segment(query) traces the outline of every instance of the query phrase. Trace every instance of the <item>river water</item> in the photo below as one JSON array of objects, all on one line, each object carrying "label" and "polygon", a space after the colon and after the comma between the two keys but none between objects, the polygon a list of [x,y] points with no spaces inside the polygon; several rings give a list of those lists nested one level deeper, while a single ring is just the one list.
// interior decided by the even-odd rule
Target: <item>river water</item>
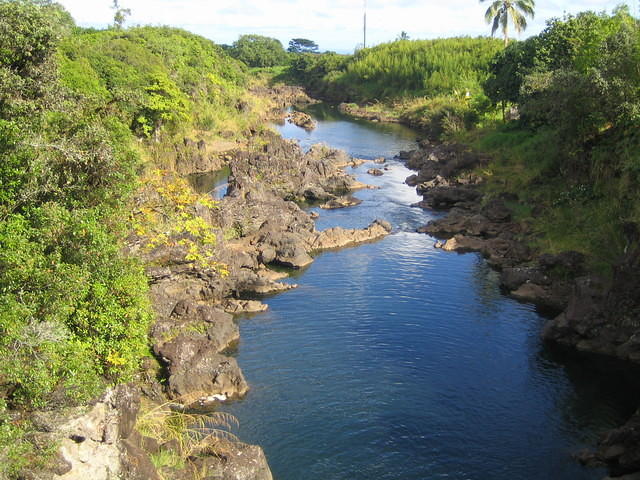
[{"label": "river water", "polygon": [[601,431],[622,424],[638,404],[622,379],[609,371],[601,373],[592,361],[544,349],[538,336],[544,321],[532,306],[518,303],[500,294],[497,276],[477,254],[458,255],[433,249],[434,239],[414,231],[436,214],[409,206],[420,199],[403,181],[411,172],[392,158],[399,150],[413,148],[417,133],[398,125],[380,125],[348,119],[321,104],[310,109],[320,124],[311,134],[292,125],[277,127],[284,137],[298,139],[304,148],[321,141],[361,158],[387,157],[389,170],[380,178],[365,174],[371,163],[353,170],[360,180],[382,187],[356,193],[364,202],[356,208],[319,212],[318,227],[365,227],[376,218],[388,220],[394,227],[393,234],[381,241],[319,255],[311,266],[291,278],[300,288],[263,299],[271,307],[267,313],[238,319],[243,337],[236,356],[252,389],[245,400],[224,407],[242,421],[238,434],[245,442],[263,445],[276,480],[412,480],[439,479],[472,480],[601,479],[605,472],[581,468],[570,456],[596,441]]}]

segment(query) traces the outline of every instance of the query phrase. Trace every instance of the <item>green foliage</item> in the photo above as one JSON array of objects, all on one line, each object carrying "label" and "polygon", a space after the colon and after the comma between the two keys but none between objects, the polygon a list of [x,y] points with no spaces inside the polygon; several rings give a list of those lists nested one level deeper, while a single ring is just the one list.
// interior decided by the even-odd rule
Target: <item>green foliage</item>
[{"label": "green foliage", "polygon": [[250,67],[271,67],[284,64],[287,60],[287,56],[281,42],[277,39],[258,35],[241,35],[228,51],[235,58],[243,62]]},{"label": "green foliage", "polygon": [[6,402],[0,398],[0,478],[12,478],[16,476],[23,467],[27,465],[30,459],[27,456],[33,448],[29,443],[24,440],[25,432],[25,428],[17,422],[13,420],[7,409]]},{"label": "green foliage", "polygon": [[343,75],[344,70],[352,57],[347,55],[342,55],[334,53],[327,53],[320,55],[307,53],[298,55],[292,58],[289,74],[295,81],[303,83],[305,86],[318,95],[328,98],[338,100],[345,100],[344,95],[337,86],[336,79]]},{"label": "green foliage", "polygon": [[47,91],[55,74],[55,66],[51,59],[51,53],[65,29],[65,25],[62,21],[63,16],[60,9],[49,5],[39,6],[32,2],[25,1],[0,0],[0,119],[9,119],[14,115],[33,115],[43,106],[40,99],[51,92]]},{"label": "green foliage", "polygon": [[186,95],[179,89],[175,83],[165,76],[159,75],[154,78],[152,85],[145,88],[147,95],[141,114],[136,121],[145,136],[150,136],[152,132],[158,132],[165,124],[173,127],[177,126],[179,122],[188,120],[188,115],[189,101]]},{"label": "green foliage", "polygon": [[289,45],[287,51],[291,53],[298,53],[296,54],[305,53],[317,53],[319,48],[315,41],[303,38],[295,38],[289,41]]},{"label": "green foliage", "polygon": [[421,129],[431,138],[437,139],[455,134],[473,127],[478,119],[477,107],[470,100],[461,95],[448,95],[421,99],[406,105],[401,114],[401,119]]},{"label": "green foliage", "polygon": [[83,402],[96,394],[103,383],[102,376],[116,380],[127,380],[137,369],[140,361],[147,350],[146,334],[150,319],[149,306],[146,297],[146,279],[140,267],[120,255],[118,243],[106,227],[104,215],[97,210],[67,210],[55,204],[46,204],[30,212],[28,216],[12,215],[0,225],[0,270],[0,303],[3,307],[0,314],[0,351],[6,360],[0,368],[0,377],[5,385],[11,385],[11,404],[27,407],[47,405],[54,393],[58,401]]},{"label": "green foliage", "polygon": [[624,7],[610,14],[587,12],[550,21],[542,33],[523,42],[512,44],[497,56],[491,64],[491,76],[485,84],[485,91],[492,101],[516,104],[521,116],[519,121],[483,133],[483,139],[475,142],[478,148],[492,153],[495,159],[486,171],[488,190],[493,193],[509,191],[518,195],[523,206],[542,213],[528,219],[536,233],[536,246],[547,251],[576,250],[589,254],[594,268],[603,269],[613,264],[625,246],[622,226],[626,222],[640,222],[640,203],[636,187],[640,179],[640,155],[638,129],[640,125],[640,26]]},{"label": "green foliage", "polygon": [[[239,105],[246,101],[246,69],[210,41],[178,29],[149,27],[100,31],[76,28],[68,14],[58,5],[42,0],[0,0],[0,357],[0,478],[16,478],[24,465],[32,466],[45,457],[29,440],[29,427],[10,412],[82,404],[99,394],[106,385],[133,380],[148,349],[148,330],[153,315],[147,298],[148,282],[141,265],[124,254],[124,240],[132,228],[131,196],[140,186],[141,150],[167,144],[175,156],[171,135],[180,139],[195,128],[229,128],[225,122],[239,117]],[[166,185],[157,191],[170,218],[176,218],[171,234],[184,244],[189,260],[209,263],[216,237],[195,213],[192,193]],[[245,114],[242,122],[252,121]]]},{"label": "green foliage", "polygon": [[[168,466],[176,466],[182,463],[190,457],[200,454],[222,454],[226,444],[238,442],[237,437],[229,431],[240,424],[233,415],[223,412],[212,412],[207,414],[187,413],[170,408],[171,404],[175,405],[175,401],[161,405],[143,404],[137,420],[136,428],[142,435],[155,439],[161,445],[170,442],[177,444],[177,448],[172,452],[179,457],[164,455],[156,456],[155,461],[159,464],[163,463]],[[182,403],[188,405],[198,400],[205,392],[197,392],[189,397],[183,397],[176,400]]]},{"label": "green foliage", "polygon": [[[0,77],[11,80],[2,87],[5,96],[0,104],[0,185],[0,354],[6,359],[0,367],[0,389],[4,401],[12,407],[32,408],[86,401],[101,390],[105,382],[131,379],[148,348],[146,338],[151,309],[146,298],[147,280],[140,266],[122,256],[120,238],[125,233],[120,210],[135,186],[138,161],[130,129],[113,111],[96,112],[96,107],[109,100],[108,91],[87,61],[57,55],[57,47],[62,35],[71,33],[68,14],[46,2],[0,2],[2,13],[0,35],[23,42],[24,51],[4,40],[0,60]],[[37,91],[22,88],[38,84]],[[59,71],[66,79],[58,80]]]},{"label": "green foliage", "polygon": [[292,76],[322,95],[338,101],[351,101],[364,102],[376,100],[385,101],[419,97],[433,97],[467,91],[480,92],[480,85],[488,76],[488,63],[501,47],[500,41],[484,38],[452,38],[435,40],[401,40],[362,50],[350,57],[331,53],[320,55],[303,55],[293,60],[291,68]]},{"label": "green foliage", "polygon": [[243,93],[246,80],[245,69],[210,41],[185,31],[166,27],[138,27],[122,31],[82,31],[63,40],[60,50],[62,82],[74,92],[90,98],[97,110],[113,112],[123,124],[132,127],[133,131],[142,137],[157,136],[165,130],[170,133],[195,125],[211,129],[218,127],[219,119],[235,109]]}]

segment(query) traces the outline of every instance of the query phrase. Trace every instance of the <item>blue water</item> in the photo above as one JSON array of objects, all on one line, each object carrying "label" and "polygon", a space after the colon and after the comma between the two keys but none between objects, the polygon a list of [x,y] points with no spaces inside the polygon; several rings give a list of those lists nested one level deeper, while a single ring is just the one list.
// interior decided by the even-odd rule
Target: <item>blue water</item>
[{"label": "blue water", "polygon": [[[383,218],[394,224],[394,234],[381,241],[319,255],[310,267],[296,275],[297,290],[264,299],[271,309],[265,314],[239,319],[242,339],[236,356],[252,388],[245,400],[225,407],[240,419],[239,435],[244,441],[263,445],[276,480],[386,480],[451,479],[464,480],[601,479],[605,472],[581,468],[570,455],[595,442],[601,431],[623,423],[636,405],[625,383],[615,375],[598,373],[591,361],[544,349],[538,337],[543,321],[533,308],[501,296],[496,275],[479,256],[451,254],[433,248],[434,239],[414,231],[433,217],[433,213],[409,207],[418,200],[415,191],[402,183],[411,172],[392,159],[383,178],[365,175],[371,163],[354,170],[360,180],[383,187],[356,193],[364,202],[356,208],[330,211],[319,210],[318,228],[367,226],[374,218]],[[304,147],[319,141],[341,148],[360,158],[390,157],[412,146],[416,133],[397,125],[377,125],[352,121],[320,106],[312,111],[319,120],[318,129],[310,133],[289,124],[279,128],[285,137],[299,139]]]}]

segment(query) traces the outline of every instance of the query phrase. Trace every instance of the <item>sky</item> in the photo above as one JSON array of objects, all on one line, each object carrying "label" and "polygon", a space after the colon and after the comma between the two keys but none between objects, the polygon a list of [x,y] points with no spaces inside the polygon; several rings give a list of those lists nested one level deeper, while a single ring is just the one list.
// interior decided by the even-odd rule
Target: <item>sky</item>
[{"label": "sky", "polygon": [[[363,42],[363,22],[364,0],[126,0],[120,0],[121,7],[130,9],[132,13],[126,25],[168,25],[183,28],[221,43],[231,44],[242,34],[252,33],[278,38],[286,48],[291,38],[309,38],[319,44],[321,51],[329,50],[350,54],[355,47]],[[367,0],[368,46],[393,40],[404,30],[413,39],[435,38],[462,35],[488,35],[491,29],[484,21],[484,13],[490,0],[481,3],[477,0]],[[537,33],[543,28],[547,19],[585,10],[610,11],[623,1],[587,0],[556,1],[552,0],[536,0],[536,18],[529,22],[529,27],[522,38]],[[80,26],[105,27],[113,21],[112,0],[58,0],[73,16]],[[640,0],[629,0],[633,13],[637,13]]]}]

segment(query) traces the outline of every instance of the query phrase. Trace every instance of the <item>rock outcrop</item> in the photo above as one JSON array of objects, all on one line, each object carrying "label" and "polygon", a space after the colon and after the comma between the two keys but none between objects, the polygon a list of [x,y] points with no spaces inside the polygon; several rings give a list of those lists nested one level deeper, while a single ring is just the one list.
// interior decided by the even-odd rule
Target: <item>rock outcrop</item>
[{"label": "rock outcrop", "polygon": [[[224,154],[212,150],[205,140],[200,140],[196,141],[190,138],[184,138],[182,144],[176,144],[173,169],[176,173],[183,175],[215,171],[221,169],[225,164]],[[235,146],[232,141],[231,145]]]},{"label": "rock outcrop", "polygon": [[322,250],[340,248],[380,239],[391,233],[392,227],[390,223],[380,220],[376,220],[370,226],[363,230],[355,229],[345,229],[340,227],[336,227],[317,233],[310,244],[312,249]]},{"label": "rock outcrop", "polygon": [[303,112],[298,111],[294,111],[287,115],[287,120],[291,123],[306,130],[310,131],[315,129],[317,124],[316,123],[311,116]]},{"label": "rock outcrop", "polygon": [[[614,274],[610,283],[592,275],[580,277],[575,282],[568,308],[560,315],[546,324],[542,335],[545,340],[577,348],[579,350],[612,356],[635,363],[640,363],[640,282],[640,249],[636,239],[633,246],[614,268]],[[640,442],[637,449],[640,453]]]},{"label": "rock outcrop", "polygon": [[[331,229],[325,232],[316,231],[313,218],[292,201],[325,201],[327,207],[335,208],[355,205],[360,201],[344,194],[364,186],[342,170],[355,161],[343,152],[323,146],[315,146],[305,153],[296,143],[287,141],[274,134],[268,134],[256,141],[251,150],[234,152],[231,156],[228,193],[215,208],[198,207],[197,214],[210,225],[218,240],[211,266],[188,259],[188,252],[179,241],[167,243],[143,254],[148,264],[152,298],[157,314],[157,322],[152,331],[155,355],[166,369],[168,376],[165,389],[169,397],[179,401],[181,397],[224,395],[229,398],[243,397],[248,390],[248,386],[235,360],[223,354],[239,340],[238,327],[228,313],[259,312],[267,308],[261,302],[242,298],[245,293],[273,293],[295,288],[295,284],[281,283],[282,276],[269,268],[272,264],[299,270],[313,262],[312,251],[343,247],[380,238],[390,233],[392,227],[384,221],[374,222],[369,228],[360,230]],[[224,265],[224,275],[214,265]]]},{"label": "rock outcrop", "polygon": [[[311,215],[303,211],[293,200],[329,202],[344,207],[358,202],[347,194],[365,186],[341,170],[358,162],[342,152],[318,145],[305,154],[298,145],[272,135],[257,139],[250,150],[233,152],[229,157],[231,173],[228,194],[213,208],[198,205],[191,213],[210,226],[218,241],[212,257],[195,260],[182,240],[197,242],[198,238],[184,233],[148,250],[141,239],[131,236],[129,250],[143,259],[147,265],[152,303],[156,312],[156,322],[150,332],[156,361],[145,362],[143,393],[156,403],[172,399],[172,408],[181,411],[204,411],[222,400],[239,398],[247,394],[249,387],[235,359],[226,354],[239,342],[239,329],[231,313],[264,311],[266,304],[242,297],[246,293],[270,293],[288,290],[296,285],[280,282],[285,275],[269,268],[271,264],[301,269],[313,261],[312,253],[318,250],[348,246],[384,237],[391,232],[391,225],[380,220],[361,230],[333,229],[318,233]],[[60,441],[60,456],[52,465],[51,478],[106,480],[112,478],[159,479],[148,453],[160,451],[158,442],[132,431],[138,408],[138,396],[119,386],[85,411],[73,412],[49,429],[46,416],[42,417],[43,441]],[[263,452],[259,447],[236,443],[217,445],[214,456],[203,453],[187,460],[185,476],[206,471],[209,477],[231,480],[268,480],[272,477]],[[201,149],[186,142],[185,147]],[[162,374],[164,383],[157,381]]]},{"label": "rock outcrop", "polygon": [[272,475],[267,463],[263,450],[257,446],[238,443],[225,442],[218,446],[216,455],[202,457],[194,459],[191,468],[195,478],[212,478],[223,480],[272,480]]},{"label": "rock outcrop", "polygon": [[134,428],[140,404],[140,393],[138,388],[132,385],[122,385],[107,391],[90,406],[34,413],[30,419],[36,431],[37,443],[46,448],[57,444],[57,450],[48,468],[40,471],[31,471],[28,478],[41,479],[82,480],[111,480],[115,478],[161,480],[147,453],[135,446],[135,442],[130,441],[134,436]]}]

